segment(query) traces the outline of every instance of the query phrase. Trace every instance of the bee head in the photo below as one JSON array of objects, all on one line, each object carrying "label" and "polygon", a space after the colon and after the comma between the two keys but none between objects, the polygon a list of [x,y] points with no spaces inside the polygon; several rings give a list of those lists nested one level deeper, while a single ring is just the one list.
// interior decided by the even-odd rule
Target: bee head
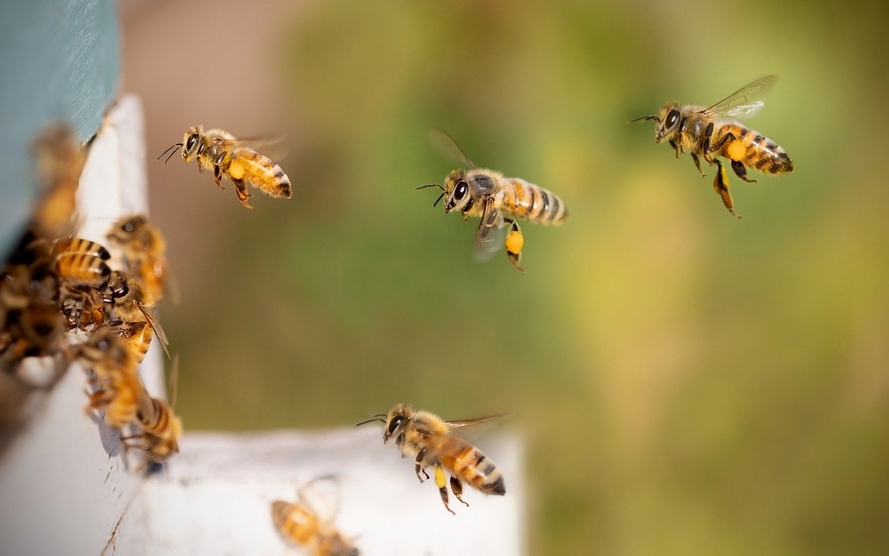
[{"label": "bee head", "polygon": [[657,143],[670,139],[679,132],[680,124],[682,120],[681,114],[678,103],[674,102],[669,102],[662,107],[657,117],[656,138]]},{"label": "bee head", "polygon": [[200,138],[203,134],[203,130],[202,126],[193,126],[184,134],[181,155],[184,161],[188,162],[201,152],[200,146],[202,142]]},{"label": "bee head", "polygon": [[[404,404],[399,403],[395,407],[391,409],[386,418],[386,423],[384,433],[384,444],[388,444],[391,437],[404,428],[404,425],[412,418],[413,414],[412,409]],[[396,437],[396,443],[399,444],[398,437]]]},{"label": "bee head", "polygon": [[471,201],[469,177],[466,172],[459,170],[453,170],[448,175],[445,180],[443,196],[444,200],[444,209],[446,213],[456,210],[460,211]]}]

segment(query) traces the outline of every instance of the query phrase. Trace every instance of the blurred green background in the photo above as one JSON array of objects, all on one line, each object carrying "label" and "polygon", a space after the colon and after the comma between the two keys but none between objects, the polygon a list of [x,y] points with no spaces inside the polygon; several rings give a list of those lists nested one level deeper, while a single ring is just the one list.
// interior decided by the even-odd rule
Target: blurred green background
[{"label": "blurred green background", "polygon": [[[191,125],[219,126],[239,135],[287,132],[286,154],[278,159],[296,187],[292,201],[253,197],[255,212],[243,210],[231,189],[219,193],[209,177],[175,159],[165,166],[149,158],[152,215],[166,232],[182,302],[161,307],[162,322],[182,363],[179,406],[189,430],[344,427],[404,400],[452,419],[508,411],[527,439],[530,545],[533,554],[885,554],[889,549],[889,186],[882,167],[887,106],[885,3],[852,1],[845,4],[751,2],[729,5],[706,2],[267,2],[123,4],[126,88],[144,97],[150,150],[160,153]],[[739,223],[730,214],[687,156],[677,161],[667,145],[654,145],[652,123],[624,125],[632,117],[653,113],[668,99],[707,105],[770,72],[782,77],[751,127],[780,143],[795,161],[794,173],[747,184],[731,176]],[[564,198],[573,216],[562,228],[525,224],[525,276],[514,271],[504,256],[476,265],[469,254],[476,225],[431,207],[436,195],[412,187],[442,180],[453,165],[430,148],[426,136],[433,126],[452,133],[475,162],[547,187]]]}]

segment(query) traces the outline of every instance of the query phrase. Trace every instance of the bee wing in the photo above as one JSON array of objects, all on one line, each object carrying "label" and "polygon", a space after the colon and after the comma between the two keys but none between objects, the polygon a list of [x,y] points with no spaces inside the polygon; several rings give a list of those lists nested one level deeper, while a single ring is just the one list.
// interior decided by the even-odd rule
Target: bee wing
[{"label": "bee wing", "polygon": [[446,424],[452,429],[458,428],[475,427],[487,423],[501,419],[510,415],[511,414],[505,413],[503,414],[498,414],[479,418],[459,420],[446,421]]},{"label": "bee wing", "polygon": [[325,523],[332,523],[338,513],[342,496],[339,476],[334,474],[327,474],[310,480],[297,490],[297,502],[311,511],[321,521]]},{"label": "bee wing", "polygon": [[161,344],[162,347],[168,359],[170,358],[170,354],[168,350],[168,340],[153,310],[140,304],[139,306],[140,310],[145,317],[155,336]]},{"label": "bee wing", "polygon": [[284,158],[287,154],[280,144],[284,141],[284,135],[274,136],[270,136],[258,135],[254,136],[240,137],[232,139],[215,138],[214,143],[227,149],[240,148],[246,148],[257,152],[261,150],[267,156],[275,158]]},{"label": "bee wing", "polygon": [[703,111],[717,117],[733,119],[742,119],[749,118],[757,114],[764,105],[763,97],[774,85],[779,77],[775,75],[768,75],[749,84]]},{"label": "bee wing", "polygon": [[476,261],[481,262],[487,261],[498,251],[504,247],[506,227],[504,219],[500,211],[494,208],[494,200],[492,196],[487,196],[484,201],[485,205],[479,226],[477,230],[473,247],[473,256]]},{"label": "bee wing", "polygon": [[439,129],[433,129],[429,131],[429,139],[434,148],[447,158],[458,162],[464,165],[468,168],[474,168],[476,167],[453,138],[445,132]]}]

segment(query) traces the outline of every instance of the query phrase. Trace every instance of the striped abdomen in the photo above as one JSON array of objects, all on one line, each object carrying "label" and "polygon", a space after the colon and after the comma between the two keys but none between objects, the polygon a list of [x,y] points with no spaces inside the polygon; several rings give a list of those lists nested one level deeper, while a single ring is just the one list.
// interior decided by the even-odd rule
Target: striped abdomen
[{"label": "striped abdomen", "polygon": [[775,174],[791,172],[793,168],[792,161],[784,150],[773,141],[756,132],[736,123],[723,125],[719,130],[717,137],[722,137],[731,132],[736,139],[724,145],[720,153],[723,157],[740,162],[761,172]]},{"label": "striped abdomen", "polygon": [[568,216],[568,210],[564,203],[558,196],[547,190],[518,178],[504,178],[505,186],[500,210],[516,217],[545,224],[561,224]]},{"label": "striped abdomen", "polygon": [[112,272],[103,259],[99,256],[88,253],[82,253],[64,252],[55,258],[54,269],[59,278],[66,282],[81,285],[88,285],[97,286],[103,283]]},{"label": "striped abdomen", "polygon": [[319,528],[319,521],[316,515],[305,507],[279,500],[272,503],[272,518],[277,529],[288,538],[297,544],[307,546],[314,542],[318,534]]},{"label": "striped abdomen", "polygon": [[288,177],[279,166],[263,155],[249,149],[241,149],[233,154],[228,170],[229,174],[235,179],[243,179],[273,197],[292,198],[292,188]]},{"label": "striped abdomen", "polygon": [[450,436],[445,439],[443,444],[437,451],[443,466],[460,479],[485,494],[504,495],[505,491],[504,481],[501,473],[494,463],[479,450],[460,437]]},{"label": "striped abdomen", "polygon": [[98,257],[103,260],[110,260],[110,253],[101,245],[93,241],[80,238],[68,238],[59,241],[56,246],[56,252],[60,254],[65,253],[76,253],[90,255]]}]

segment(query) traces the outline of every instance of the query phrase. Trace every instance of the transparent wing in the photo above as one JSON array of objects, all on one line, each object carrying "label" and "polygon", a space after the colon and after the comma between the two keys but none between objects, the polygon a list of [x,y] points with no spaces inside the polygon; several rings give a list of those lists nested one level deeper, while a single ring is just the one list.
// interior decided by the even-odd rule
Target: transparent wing
[{"label": "transparent wing", "polygon": [[479,418],[458,420],[446,421],[446,423],[451,429],[461,428],[474,427],[510,416],[510,414],[505,413],[503,414],[498,414]]},{"label": "transparent wing", "polygon": [[154,312],[151,308],[140,305],[139,307],[142,313],[151,327],[154,334],[160,343],[168,359],[170,358],[170,354],[168,350],[168,340]]},{"label": "transparent wing", "polygon": [[468,168],[474,168],[476,167],[453,138],[445,132],[439,129],[432,129],[429,133],[429,139],[434,148],[447,158],[463,164]]},{"label": "transparent wing", "polygon": [[776,75],[768,75],[749,84],[703,111],[714,116],[735,119],[742,119],[749,118],[757,114],[764,105],[763,98],[779,79]]},{"label": "transparent wing", "polygon": [[332,523],[338,512],[342,496],[339,475],[329,474],[314,478],[303,485],[297,490],[297,503],[305,506],[317,516],[321,522]]},{"label": "transparent wing", "polygon": [[269,136],[259,135],[257,136],[249,136],[230,139],[215,138],[214,143],[229,150],[243,148],[257,152],[261,151],[264,155],[273,159],[279,159],[287,156],[287,151],[282,144],[284,140],[284,135],[274,136]]},{"label": "transparent wing", "polygon": [[484,199],[485,205],[479,226],[477,230],[473,246],[473,258],[478,262],[483,262],[488,260],[498,251],[503,248],[506,235],[506,227],[503,216],[494,206],[494,201],[493,197],[489,196]]}]

